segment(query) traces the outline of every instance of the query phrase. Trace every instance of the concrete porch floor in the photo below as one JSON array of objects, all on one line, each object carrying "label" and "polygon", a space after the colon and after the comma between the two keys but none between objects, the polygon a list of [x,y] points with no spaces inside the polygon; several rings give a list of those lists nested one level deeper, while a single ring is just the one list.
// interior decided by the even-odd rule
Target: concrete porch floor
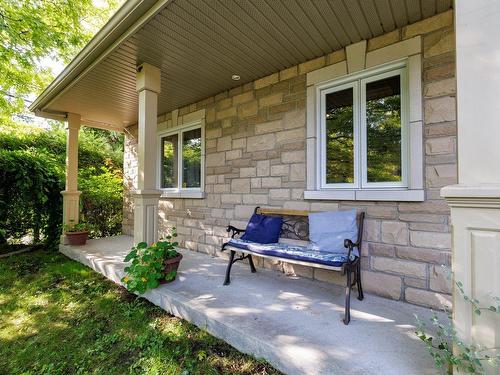
[{"label": "concrete porch floor", "polygon": [[[144,297],[172,314],[187,320],[217,337],[222,339],[241,351],[266,360],[278,369],[288,374],[435,374],[431,358],[414,334],[415,313],[426,319],[431,315],[429,310],[403,303],[389,300],[366,294],[364,301],[358,301],[354,290],[351,308],[352,321],[348,327],[341,322],[344,305],[344,292],[343,288],[315,281],[287,276],[266,270],[260,270],[255,274],[250,273],[247,262],[236,263],[233,267],[231,286],[222,286],[226,260],[186,250],[181,251],[184,255],[177,280],[146,293]],[[63,254],[88,266],[117,283],[124,275],[123,259],[132,245],[132,238],[127,236],[91,240],[84,246],[61,245],[60,250]]]}]

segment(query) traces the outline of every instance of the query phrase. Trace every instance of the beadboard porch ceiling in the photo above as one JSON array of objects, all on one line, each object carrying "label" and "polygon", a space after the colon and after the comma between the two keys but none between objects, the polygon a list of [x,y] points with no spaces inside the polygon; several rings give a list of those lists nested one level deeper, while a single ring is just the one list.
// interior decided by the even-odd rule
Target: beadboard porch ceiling
[{"label": "beadboard porch ceiling", "polygon": [[[311,0],[248,0],[244,1],[222,0],[173,0],[151,1],[129,0],[115,15],[107,26],[94,39],[95,48],[85,48],[77,57],[34,103],[30,109],[40,114],[69,112],[81,114],[83,123],[92,126],[118,129],[136,122],[138,99],[135,87],[135,71],[138,64],[145,62],[162,68],[162,91],[159,96],[158,113],[164,113],[287,68],[324,55],[361,40],[375,37],[450,9],[452,0]],[[230,78],[236,73],[242,79],[236,82]]]}]

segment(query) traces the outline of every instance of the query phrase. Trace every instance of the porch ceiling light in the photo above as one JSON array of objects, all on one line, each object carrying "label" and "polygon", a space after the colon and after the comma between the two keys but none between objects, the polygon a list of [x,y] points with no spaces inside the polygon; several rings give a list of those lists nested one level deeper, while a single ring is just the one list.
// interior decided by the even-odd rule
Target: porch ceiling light
[{"label": "porch ceiling light", "polygon": [[235,81],[239,81],[241,77],[239,75],[233,74],[231,78],[231,79]]}]

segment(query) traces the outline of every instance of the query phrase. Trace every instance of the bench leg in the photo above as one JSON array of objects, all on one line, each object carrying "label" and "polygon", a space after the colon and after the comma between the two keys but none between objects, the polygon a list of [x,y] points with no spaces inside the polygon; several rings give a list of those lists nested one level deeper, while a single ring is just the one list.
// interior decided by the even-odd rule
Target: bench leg
[{"label": "bench leg", "polygon": [[364,299],[364,297],[361,280],[361,267],[359,262],[358,264],[356,274],[356,279],[358,291],[358,297],[357,297],[360,301]]},{"label": "bench leg", "polygon": [[250,266],[251,271],[252,273],[256,273],[256,269],[254,264],[252,256],[249,254],[248,253],[248,258]]},{"label": "bench leg", "polygon": [[346,275],[347,281],[346,285],[345,298],[345,315],[343,321],[345,325],[348,325],[350,321],[350,299],[352,284],[351,275],[352,277],[352,271],[349,267],[346,270]]},{"label": "bench leg", "polygon": [[228,264],[226,271],[225,280],[223,284],[224,285],[229,285],[230,283],[230,274],[232,266],[234,262],[235,252],[236,251],[232,250],[231,251]]}]

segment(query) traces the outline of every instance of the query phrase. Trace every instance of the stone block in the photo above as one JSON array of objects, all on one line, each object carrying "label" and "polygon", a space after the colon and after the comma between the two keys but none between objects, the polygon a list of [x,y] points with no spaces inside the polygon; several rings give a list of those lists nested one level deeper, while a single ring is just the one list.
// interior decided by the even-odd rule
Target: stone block
[{"label": "stone block", "polygon": [[385,257],[372,257],[371,261],[372,263],[372,269],[389,273],[400,274],[415,277],[422,278],[426,278],[426,263],[421,263],[401,260]]},{"label": "stone block", "polygon": [[229,108],[216,112],[216,120],[219,120],[224,119],[229,117],[233,117],[237,115],[237,112],[236,107],[229,107]]},{"label": "stone block", "polygon": [[433,265],[430,269],[430,289],[434,291],[450,294],[452,291],[451,284],[452,286],[451,279],[450,268],[437,265]]},{"label": "stone block", "polygon": [[317,268],[315,269],[314,270],[314,279],[317,280],[333,284],[345,286],[346,281],[345,280],[345,276],[344,276],[339,272],[328,270]]},{"label": "stone block", "polygon": [[232,142],[231,136],[225,136],[217,139],[217,150],[218,152],[222,151],[226,151],[231,150]]},{"label": "stone block", "polygon": [[240,205],[236,205],[235,208],[234,213],[234,217],[237,219],[242,219],[246,220],[251,217],[254,211],[255,207],[254,206]]},{"label": "stone block", "polygon": [[363,240],[366,241],[371,241],[376,242],[380,241],[380,221],[376,220],[366,219],[364,220],[363,233]]},{"label": "stone block", "polygon": [[271,150],[275,148],[276,141],[275,134],[271,133],[272,134],[266,134],[249,137],[247,140],[247,151],[251,152],[258,151]]},{"label": "stone block", "polygon": [[329,65],[334,64],[344,60],[346,60],[345,49],[343,48],[328,54],[326,57],[328,66]]},{"label": "stone block", "polygon": [[455,34],[453,29],[449,28],[447,29],[443,29],[429,34],[424,37],[424,58],[429,58],[438,55],[444,54],[448,52],[453,52],[455,49]]},{"label": "stone block", "polygon": [[238,106],[238,116],[241,118],[249,117],[257,115],[258,111],[258,102],[256,100],[242,104]]},{"label": "stone block", "polygon": [[259,108],[266,107],[274,105],[281,104],[283,100],[283,95],[282,91],[265,97],[260,98],[258,104],[259,104]]},{"label": "stone block", "polygon": [[290,165],[290,173],[289,180],[292,181],[305,181],[306,175],[305,177],[306,172],[306,168],[305,163],[297,163],[299,164],[294,164]]},{"label": "stone block", "polygon": [[398,42],[400,39],[400,31],[401,30],[397,29],[393,31],[374,38],[369,39],[368,41],[367,50],[370,51],[387,46],[394,43]]},{"label": "stone block", "polygon": [[314,202],[312,203],[311,204],[311,211],[315,212],[318,211],[318,212],[325,211],[336,211],[340,208],[338,203],[328,202]]},{"label": "stone block", "polygon": [[232,148],[234,149],[238,149],[245,148],[246,146],[246,138],[240,138],[232,141]]},{"label": "stone block", "polygon": [[254,189],[258,189],[262,187],[262,179],[260,178],[252,178],[251,181],[251,188]]},{"label": "stone block", "polygon": [[326,63],[325,57],[323,56],[318,58],[317,58],[306,62],[301,64],[299,64],[299,74],[304,74],[311,71],[322,68]]},{"label": "stone block", "polygon": [[263,177],[261,180],[261,187],[264,188],[277,188],[281,187],[281,178],[279,177]]},{"label": "stone block", "polygon": [[361,271],[362,279],[362,284],[364,291],[370,292],[395,300],[399,300],[401,297],[401,293],[402,281],[400,277],[376,272],[366,271]]},{"label": "stone block", "polygon": [[408,227],[406,223],[402,222],[391,222],[383,221],[381,227],[381,234],[383,243],[402,245],[408,245]]},{"label": "stone block", "polygon": [[233,105],[237,105],[251,101],[254,99],[254,93],[253,91],[249,91],[238,95],[236,95],[232,98],[233,104]]},{"label": "stone block", "polygon": [[437,138],[431,138],[427,139],[425,144],[426,148],[426,154],[431,155],[450,154],[455,153],[456,147],[456,137],[439,137]]},{"label": "stone block", "polygon": [[231,180],[231,192],[234,193],[250,193],[250,179],[248,178],[244,178],[240,179],[235,179]]},{"label": "stone block", "polygon": [[269,201],[269,198],[267,194],[246,194],[244,195],[243,196],[243,202],[244,204],[253,205],[267,205]]},{"label": "stone block", "polygon": [[408,287],[405,290],[405,298],[407,302],[440,310],[447,309],[451,309],[451,296],[431,291],[430,291]]},{"label": "stone block", "polygon": [[279,165],[275,165],[271,166],[271,176],[288,176],[290,172],[290,165],[286,164],[277,164]]},{"label": "stone block", "polygon": [[426,18],[423,20],[409,25],[403,28],[403,39],[414,37],[414,36],[427,33],[449,26],[453,26],[453,13],[452,9],[447,11],[439,14],[432,17]]},{"label": "stone block", "polygon": [[271,133],[276,132],[282,129],[282,122],[279,120],[275,121],[273,121],[262,123],[256,124],[254,130],[255,128],[255,134],[260,134]]},{"label": "stone block", "polygon": [[269,195],[270,199],[275,200],[289,200],[290,198],[290,190],[288,189],[270,189],[269,191]]},{"label": "stone block", "polygon": [[229,151],[226,152],[226,160],[230,160],[241,159],[242,157],[242,150],[238,149],[237,150],[233,150]]},{"label": "stone block", "polygon": [[440,264],[444,263],[446,258],[443,251],[432,249],[412,247],[396,247],[396,254],[399,258],[412,260],[430,263],[435,263]]},{"label": "stone block", "polygon": [[279,73],[279,77],[280,81],[288,80],[289,79],[297,76],[298,72],[298,66],[293,66],[293,67],[283,70],[280,72]]},{"label": "stone block", "polygon": [[390,219],[396,219],[398,214],[397,207],[395,206],[380,205],[376,205],[370,206],[366,208],[365,212],[367,217],[371,218]]},{"label": "stone block", "polygon": [[440,165],[431,165],[426,167],[426,186],[438,188],[457,183],[457,177],[458,173],[456,164],[442,164]]},{"label": "stone block", "polygon": [[225,158],[225,154],[224,152],[220,152],[218,153],[211,153],[206,155],[206,165],[207,167],[211,167],[224,166],[226,162]]},{"label": "stone block", "polygon": [[221,197],[221,202],[224,204],[241,204],[242,200],[242,198],[241,194],[222,194]]},{"label": "stone block", "polygon": [[424,96],[428,98],[451,95],[456,93],[456,82],[455,78],[449,78],[444,80],[429,82],[424,87]]},{"label": "stone block", "polygon": [[298,111],[286,112],[282,120],[282,125],[284,129],[290,129],[302,127],[305,127],[306,115],[305,111],[302,110]]},{"label": "stone block", "polygon": [[241,178],[250,177],[256,177],[257,175],[256,168],[254,167],[246,167],[244,168],[240,168],[240,176]]},{"label": "stone block", "polygon": [[368,244],[369,254],[371,255],[389,257],[395,257],[396,247],[394,247],[396,246],[377,243],[370,243]]},{"label": "stone block", "polygon": [[268,160],[262,160],[257,162],[256,169],[257,176],[269,176],[270,172],[270,161]]},{"label": "stone block", "polygon": [[276,141],[279,143],[287,143],[294,142],[298,140],[304,140],[305,142],[306,136],[306,130],[303,126],[302,128],[298,128],[285,131],[283,131],[276,133]]},{"label": "stone block", "polygon": [[207,139],[211,139],[218,138],[222,136],[222,130],[221,128],[218,128],[214,129],[207,129],[205,133],[205,138]]},{"label": "stone block", "polygon": [[287,152],[283,152],[281,155],[281,161],[284,163],[298,163],[305,162],[305,151],[291,151]]},{"label": "stone block", "polygon": [[410,241],[411,245],[418,247],[430,248],[443,249],[451,249],[451,234],[449,233],[423,232],[425,231],[410,231]]},{"label": "stone block", "polygon": [[278,82],[279,80],[279,73],[275,73],[257,80],[254,83],[254,89],[257,90],[273,84]]},{"label": "stone block", "polygon": [[456,99],[453,97],[442,97],[438,98],[430,99],[425,100],[424,110],[425,114],[425,122],[426,124],[443,122],[454,121],[456,120]]}]

